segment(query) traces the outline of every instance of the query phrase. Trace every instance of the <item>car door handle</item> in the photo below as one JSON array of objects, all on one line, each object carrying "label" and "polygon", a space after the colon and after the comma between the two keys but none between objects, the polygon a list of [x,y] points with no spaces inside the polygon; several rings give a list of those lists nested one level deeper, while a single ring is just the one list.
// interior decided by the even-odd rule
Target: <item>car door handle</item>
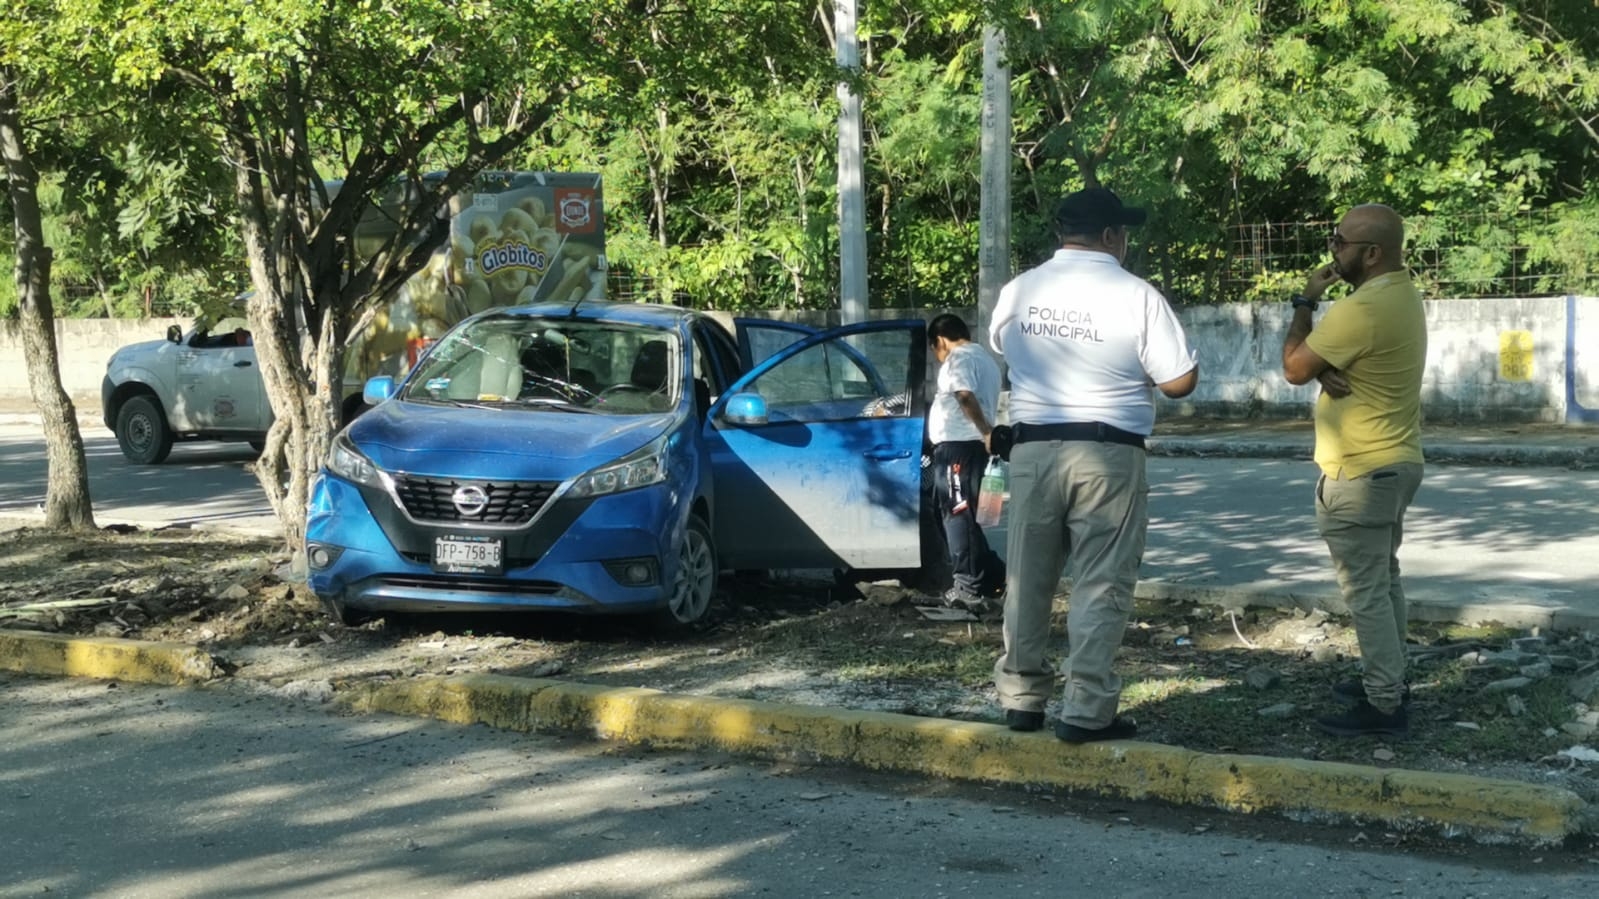
[{"label": "car door handle", "polygon": [[241,360],[234,363],[234,367],[242,368],[252,366],[252,362],[245,360]]},{"label": "car door handle", "polygon": [[864,452],[864,456],[875,461],[889,461],[909,458],[911,454],[909,450],[898,450],[885,446],[878,446]]}]

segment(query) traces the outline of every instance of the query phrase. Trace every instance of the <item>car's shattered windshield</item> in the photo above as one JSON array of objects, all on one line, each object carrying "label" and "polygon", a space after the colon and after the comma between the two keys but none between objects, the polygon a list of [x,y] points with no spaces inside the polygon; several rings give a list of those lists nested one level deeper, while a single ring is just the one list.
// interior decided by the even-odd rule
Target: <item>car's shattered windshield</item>
[{"label": "car's shattered windshield", "polygon": [[666,411],[676,406],[681,352],[674,332],[622,324],[512,316],[480,318],[449,334],[420,363],[401,394],[408,400],[612,414],[639,414]]}]

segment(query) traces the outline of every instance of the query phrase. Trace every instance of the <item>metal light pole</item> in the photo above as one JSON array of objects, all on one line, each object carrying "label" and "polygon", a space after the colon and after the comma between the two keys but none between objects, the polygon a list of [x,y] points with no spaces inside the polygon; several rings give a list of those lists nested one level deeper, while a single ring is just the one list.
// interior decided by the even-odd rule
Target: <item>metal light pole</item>
[{"label": "metal light pole", "polygon": [[862,146],[861,100],[845,78],[858,74],[860,67],[857,31],[857,0],[834,0],[836,51],[836,61],[842,76],[837,88],[840,110],[838,126],[838,166],[841,320],[844,325],[864,321],[868,305]]},{"label": "metal light pole", "polygon": [[984,56],[980,135],[980,225],[977,339],[985,345],[999,291],[1011,276],[1010,245],[1010,154],[1011,114],[1010,73],[1005,57],[1006,46],[1003,32],[989,24],[984,31]]}]

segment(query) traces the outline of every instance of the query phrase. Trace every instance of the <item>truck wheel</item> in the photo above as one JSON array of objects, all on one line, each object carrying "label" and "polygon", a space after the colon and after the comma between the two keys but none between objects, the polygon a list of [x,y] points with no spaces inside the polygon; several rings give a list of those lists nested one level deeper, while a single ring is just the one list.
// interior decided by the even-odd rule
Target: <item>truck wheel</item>
[{"label": "truck wheel", "polygon": [[167,424],[159,404],[149,396],[135,396],[124,403],[118,412],[116,420],[116,434],[121,451],[128,460],[135,464],[159,464],[168,457],[175,437]]},{"label": "truck wheel", "polygon": [[703,624],[711,605],[718,581],[719,570],[717,556],[709,526],[698,515],[691,515],[679,551],[677,570],[668,604],[657,616],[662,624],[674,629],[688,629]]}]

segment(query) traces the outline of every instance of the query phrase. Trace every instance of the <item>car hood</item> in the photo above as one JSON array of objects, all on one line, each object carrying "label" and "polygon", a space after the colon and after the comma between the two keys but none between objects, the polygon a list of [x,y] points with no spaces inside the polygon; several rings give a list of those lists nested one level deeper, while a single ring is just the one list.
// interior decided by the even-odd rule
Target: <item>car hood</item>
[{"label": "car hood", "polygon": [[591,414],[522,408],[474,408],[389,400],[352,422],[347,434],[352,443],[380,469],[439,477],[492,478],[511,480],[565,480],[637,450],[666,431],[677,416],[673,413],[630,416]]},{"label": "car hood", "polygon": [[125,345],[115,350],[108,361],[108,366],[113,367],[121,365],[139,364],[155,358],[158,352],[164,347],[174,345],[169,341],[162,339],[158,339]]}]

